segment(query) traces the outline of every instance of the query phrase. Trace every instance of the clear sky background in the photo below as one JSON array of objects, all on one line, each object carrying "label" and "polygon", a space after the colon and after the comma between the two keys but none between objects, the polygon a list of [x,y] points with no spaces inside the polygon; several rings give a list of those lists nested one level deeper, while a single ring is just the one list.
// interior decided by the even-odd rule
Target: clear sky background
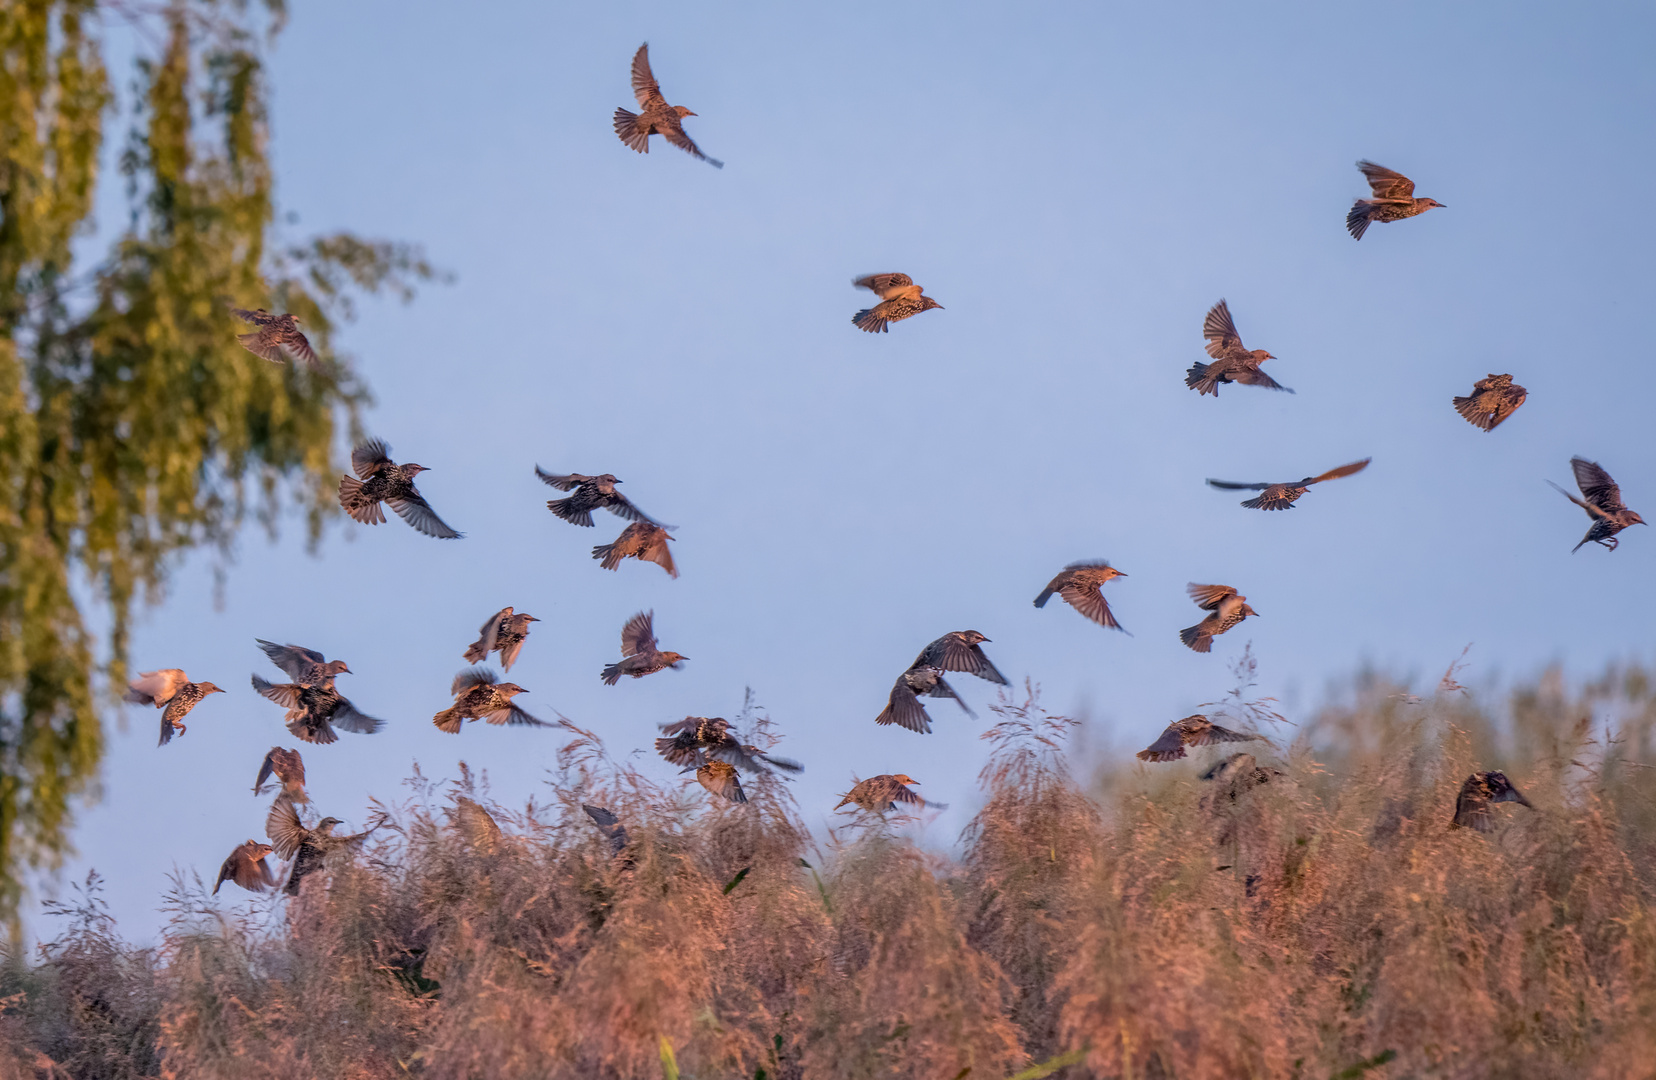
[{"label": "clear sky background", "polygon": [[[794,789],[816,828],[854,775],[905,771],[953,810],[925,828],[927,843],[949,845],[972,810],[993,687],[964,674],[952,680],[981,718],[935,703],[933,736],[873,725],[893,681],[923,645],[948,630],[978,628],[1002,671],[1041,683],[1048,707],[1088,718],[1090,743],[1130,751],[1231,685],[1227,663],[1253,641],[1264,684],[1301,717],[1363,665],[1432,679],[1470,641],[1473,680],[1523,676],[1555,660],[1576,676],[1650,653],[1656,536],[1634,528],[1619,551],[1571,550],[1589,522],[1541,481],[1569,484],[1572,453],[1603,462],[1633,507],[1656,519],[1648,394],[1656,17],[1649,5],[1415,4],[778,5],[335,3],[299,0],[272,60],[277,191],[293,238],[342,228],[421,242],[458,280],[405,306],[370,303],[340,338],[378,398],[366,422],[403,459],[431,466],[419,487],[464,541],[339,521],[312,558],[293,519],[275,544],[249,529],[216,610],[208,557],[191,559],[133,637],[134,670],[178,666],[230,689],[193,713],[186,737],[158,750],[153,709],[110,718],[103,802],[82,814],[67,878],[98,868],[127,935],[152,935],[168,870],[213,872],[236,842],[261,834],[267,800],[248,793],[262,753],[294,742],[247,676],[276,677],[252,639],[307,644],[352,664],[339,688],[388,728],[304,751],[316,808],[361,827],[370,794],[399,799],[412,762],[442,778],[464,757],[510,806],[541,792],[560,734],[471,724],[456,738],[430,725],[481,621],[506,603],[540,616],[513,675],[530,710],[597,729],[617,754],[648,746],[657,724],[690,714],[734,716],[751,685],[808,768]],[[605,513],[589,531],[552,518],[534,467],[614,474],[645,512],[678,526],[679,581],[636,561],[607,574],[588,555],[626,524]],[[646,39],[667,100],[696,110],[687,129],[722,172],[660,142],[641,158],[611,132],[633,52]],[[1290,395],[1236,386],[1199,398],[1181,379],[1202,353],[1202,314],[1221,296]],[[1342,218],[1366,186],[1352,163],[1364,156],[1404,172],[1448,208],[1349,239]],[[1102,556],[1129,573],[1106,593],[1131,638],[1030,600],[1065,562]],[[871,337],[848,321],[869,299],[854,275],[907,271],[945,306]],[[1312,490],[1292,513],[1248,512],[1202,479],[1290,480],[1373,454],[1368,472]],[[1200,614],[1182,592],[1189,581],[1234,583],[1261,613],[1200,656],[1176,638]],[[647,607],[686,669],[603,687],[624,620]],[[1514,373],[1530,401],[1493,435],[1472,429],[1449,404],[1490,371]]]}]

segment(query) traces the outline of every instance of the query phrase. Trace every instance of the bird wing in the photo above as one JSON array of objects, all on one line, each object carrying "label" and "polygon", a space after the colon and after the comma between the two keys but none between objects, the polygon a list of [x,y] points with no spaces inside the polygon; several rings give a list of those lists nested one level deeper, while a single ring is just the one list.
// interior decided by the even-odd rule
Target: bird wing
[{"label": "bird wing", "polygon": [[660,525],[641,511],[622,494],[615,492],[607,505],[607,509],[618,516],[630,521],[642,522],[653,525]]},{"label": "bird wing", "polygon": [[647,533],[639,549],[638,558],[658,564],[675,579],[679,576],[668,544],[673,539],[665,530],[658,526]]},{"label": "bird wing", "polygon": [[495,651],[498,646],[500,626],[503,620],[510,617],[513,611],[512,606],[502,609],[490,617],[480,629],[480,636],[479,647],[484,657],[489,653]]},{"label": "bird wing", "polygon": [[1291,389],[1281,385],[1255,365],[1246,365],[1232,372],[1231,377],[1234,382],[1294,393]]},{"label": "bird wing", "polygon": [[548,485],[562,491],[570,491],[592,478],[581,474],[570,474],[564,475],[547,473],[536,464],[535,471],[538,478]]},{"label": "bird wing", "polygon": [[249,323],[262,326],[270,325],[278,321],[279,317],[262,309],[250,310],[231,307],[231,311],[233,315]]},{"label": "bird wing", "polygon": [[1607,514],[1613,514],[1626,509],[1620,494],[1619,487],[1605,470],[1598,464],[1579,457],[1572,457],[1571,464],[1577,483],[1586,501]]},{"label": "bird wing", "polygon": [[288,352],[291,356],[313,366],[318,363],[318,357],[306,336],[301,332],[295,331],[290,334],[284,336],[280,343],[281,347]]},{"label": "bird wing", "polygon": [[1134,755],[1141,760],[1153,762],[1171,761],[1185,756],[1184,744],[1179,724],[1175,723],[1168,726],[1152,745]]},{"label": "bird wing", "polygon": [[234,882],[244,889],[255,892],[274,884],[263,858],[255,859],[252,853],[252,845],[244,843],[231,856],[234,863]]},{"label": "bird wing", "polygon": [[737,803],[745,803],[747,799],[740,782],[739,776],[734,768],[726,763],[719,762],[703,765],[695,771],[696,778],[706,790],[715,795]]},{"label": "bird wing", "polygon": [[1272,483],[1249,483],[1225,481],[1208,478],[1205,483],[1215,488],[1229,490],[1264,490],[1272,486]]},{"label": "bird wing", "polygon": [[660,101],[665,104],[664,97],[650,67],[648,55],[648,46],[646,42],[635,54],[631,67],[631,81],[636,100],[641,107],[647,107],[653,101]]},{"label": "bird wing", "polygon": [[139,678],[131,681],[126,699],[138,703],[148,703],[136,700],[135,695],[151,699],[158,709],[168,703],[189,680],[182,669],[163,669],[155,671],[142,673]]},{"label": "bird wing", "polygon": [[975,719],[975,713],[943,678],[939,675],[934,686],[925,692],[926,696],[955,700],[966,713]]},{"label": "bird wing", "polygon": [[663,734],[674,736],[684,733],[693,733],[705,718],[699,717],[687,716],[684,720],[658,725]]},{"label": "bird wing", "polygon": [[903,728],[923,734],[931,732],[929,717],[915,692],[904,677],[899,677],[891,693],[887,706],[876,719],[876,723],[884,725],[895,723]]},{"label": "bird wing", "polygon": [[1239,732],[1216,725],[1210,723],[1189,738],[1189,745],[1204,746],[1218,743],[1248,741],[1258,739],[1256,735]]},{"label": "bird wing", "polygon": [[505,671],[510,671],[526,641],[524,636],[501,649],[499,658]]},{"label": "bird wing", "polygon": [[285,793],[275,800],[267,816],[266,832],[279,858],[290,859],[298,852],[300,845],[309,837],[309,832],[302,824],[297,811]]},{"label": "bird wing", "polygon": [[621,633],[621,649],[623,657],[657,651],[657,640],[653,630],[653,611],[637,613],[625,624]]},{"label": "bird wing", "polygon": [[910,276],[903,273],[880,273],[865,276],[852,282],[854,286],[868,289],[883,298],[888,291],[899,288],[906,288],[915,284]]},{"label": "bird wing", "polygon": [[291,677],[297,679],[311,665],[320,665],[325,663],[325,657],[317,651],[294,645],[280,645],[260,639],[255,639],[260,648],[272,662]]},{"label": "bird wing", "polygon": [[1346,464],[1304,481],[1302,487],[1329,480],[1346,477],[1362,471],[1370,464],[1373,458],[1367,458]]},{"label": "bird wing", "polygon": [[1187,585],[1187,595],[1203,610],[1216,610],[1227,597],[1237,595],[1237,590],[1233,587],[1222,585],[1207,585],[1192,583]]},{"label": "bird wing", "polygon": [[704,154],[695,143],[683,130],[681,124],[674,122],[669,122],[661,125],[659,131],[669,143],[687,152],[697,159],[705,161],[717,168],[723,168],[722,161],[710,157]]},{"label": "bird wing", "polygon": [[1206,315],[1203,326],[1203,333],[1208,343],[1204,348],[1211,357],[1218,358],[1232,349],[1242,349],[1242,342],[1225,300],[1221,299]]},{"label": "bird wing", "polygon": [[380,467],[390,464],[389,447],[381,439],[368,439],[354,447],[351,454],[352,469],[360,479],[367,479]]},{"label": "bird wing", "polygon": [[1063,586],[1058,590],[1061,597],[1083,616],[1107,628],[1121,629],[1102,594],[1100,586],[1096,584],[1088,585],[1072,583]]},{"label": "bird wing", "polygon": [[1405,200],[1413,198],[1414,182],[1401,174],[1366,160],[1357,162],[1357,167],[1363,172],[1375,197],[1390,200]]},{"label": "bird wing", "polygon": [[451,684],[450,692],[452,696],[458,697],[471,688],[480,685],[491,685],[498,681],[498,677],[491,667],[480,665],[463,670],[457,674]]},{"label": "bird wing", "polygon": [[443,539],[462,538],[462,534],[454,530],[441,520],[422,497],[414,495],[409,497],[387,500],[387,504],[406,522],[425,535]]},{"label": "bird wing", "polygon": [[914,666],[925,666],[935,659],[935,665],[946,671],[955,671],[973,674],[994,683],[1006,685],[1008,681],[995,667],[983,652],[979,645],[966,642],[954,635],[946,635],[923,651],[919,660]]},{"label": "bird wing", "polygon": [[362,734],[375,734],[385,726],[385,720],[368,716],[359,712],[347,699],[340,698],[337,707],[329,718],[330,722],[347,731]]},{"label": "bird wing", "polygon": [[255,673],[251,678],[251,684],[258,693],[275,703],[287,709],[293,709],[298,705],[301,687],[295,684],[272,684]]},{"label": "bird wing", "polygon": [[306,781],[306,775],[302,758],[299,751],[274,747],[267,757],[274,769],[285,783],[297,784],[302,787]]},{"label": "bird wing", "polygon": [[456,795],[454,799],[455,805],[455,820],[457,827],[471,844],[488,844],[501,839],[502,831],[492,816],[478,803],[468,797]]},{"label": "bird wing", "polygon": [[274,770],[274,761],[277,754],[281,752],[280,748],[273,747],[264,757],[260,766],[253,789],[254,794],[260,794],[265,781],[271,776]]},{"label": "bird wing", "polygon": [[545,722],[535,717],[516,705],[508,704],[506,707],[482,714],[482,718],[492,725],[533,726],[552,726]]}]

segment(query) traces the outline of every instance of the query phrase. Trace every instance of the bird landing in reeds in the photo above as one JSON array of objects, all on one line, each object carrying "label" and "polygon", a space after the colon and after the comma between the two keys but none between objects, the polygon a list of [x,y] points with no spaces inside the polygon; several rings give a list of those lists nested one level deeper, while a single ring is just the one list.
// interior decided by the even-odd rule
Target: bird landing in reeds
[{"label": "bird landing in reeds", "polygon": [[909,669],[899,676],[889,696],[887,705],[876,718],[876,723],[883,726],[894,724],[918,733],[927,734],[931,732],[930,718],[918,697],[925,696],[954,699],[969,716],[976,716],[943,677],[943,672],[936,667],[922,666]]},{"label": "bird landing in reeds", "polygon": [[1371,457],[1335,468],[1319,475],[1305,478],[1297,482],[1259,483],[1249,483],[1225,481],[1209,478],[1206,482],[1213,487],[1226,490],[1258,490],[1262,492],[1259,496],[1239,503],[1243,507],[1270,511],[1292,509],[1295,502],[1313,485],[1330,480],[1350,476],[1363,470],[1371,463]]},{"label": "bird landing in reeds", "polygon": [[1476,381],[1471,395],[1453,397],[1452,402],[1454,407],[1467,421],[1485,432],[1492,431],[1524,403],[1528,395],[1524,387],[1514,384],[1512,375],[1491,373],[1484,379]]},{"label": "bird landing in reeds", "polygon": [[851,803],[864,811],[882,815],[891,811],[899,803],[914,807],[941,810],[947,809],[947,804],[929,801],[910,790],[907,785],[919,785],[918,781],[905,774],[882,774],[857,782],[835,807],[836,811]]},{"label": "bird landing in reeds", "polygon": [[880,296],[882,302],[869,309],[858,311],[851,320],[861,330],[871,333],[887,333],[889,323],[903,320],[927,310],[944,308],[941,304],[923,294],[922,287],[915,284],[909,275],[902,273],[879,273],[853,280],[854,287],[865,288]]},{"label": "bird landing in reeds", "polygon": [[683,130],[682,119],[698,114],[683,106],[672,106],[667,103],[649,63],[648,46],[647,42],[636,51],[631,67],[631,85],[641,111],[637,114],[619,107],[613,116],[614,130],[623,143],[641,154],[649,152],[649,135],[660,134],[670,143],[697,158],[722,169],[723,163],[704,154]]},{"label": "bird landing in reeds", "polygon": [[265,859],[275,849],[270,845],[250,839],[236,847],[221,865],[212,891],[215,896],[224,882],[229,880],[245,890],[253,892],[263,892],[275,887],[276,882]]},{"label": "bird landing in reeds", "polygon": [[1433,199],[1413,197],[1414,182],[1401,174],[1366,160],[1356,163],[1370,185],[1373,199],[1357,199],[1346,218],[1346,227],[1354,239],[1361,240],[1369,225],[1376,222],[1387,223],[1419,215],[1430,209],[1445,206]]},{"label": "bird landing in reeds", "polygon": [[1225,300],[1221,299],[1206,315],[1203,330],[1208,355],[1213,358],[1212,363],[1197,362],[1187,372],[1186,385],[1202,394],[1217,395],[1219,385],[1225,383],[1252,385],[1294,393],[1291,389],[1281,385],[1260,369],[1262,362],[1276,358],[1264,349],[1249,350],[1244,347]]},{"label": "bird landing in reeds", "polygon": [[1549,484],[1587,513],[1592,523],[1582,540],[1572,549],[1572,553],[1589,542],[1595,542],[1613,551],[1619,544],[1617,534],[1633,524],[1647,524],[1638,513],[1626,507],[1622,500],[1619,487],[1600,465],[1577,456],[1570,463],[1583,498],[1577,498],[1549,480]]},{"label": "bird landing in reeds", "polygon": [[1236,731],[1213,724],[1205,715],[1196,714],[1171,723],[1153,744],[1135,755],[1139,759],[1148,762],[1165,762],[1177,760],[1186,756],[1186,747],[1255,740],[1261,736]]},{"label": "bird landing in reeds", "polygon": [[1455,812],[1450,827],[1468,827],[1480,832],[1490,832],[1496,827],[1491,808],[1494,803],[1515,802],[1532,809],[1533,805],[1516,788],[1502,772],[1498,771],[1474,772],[1463,783],[1457,796]]},{"label": "bird landing in reeds", "polygon": [[1055,593],[1084,617],[1102,626],[1126,632],[1115,618],[1101,591],[1101,586],[1117,577],[1128,576],[1103,560],[1073,562],[1052,579],[1034,601],[1034,607],[1042,608]]}]

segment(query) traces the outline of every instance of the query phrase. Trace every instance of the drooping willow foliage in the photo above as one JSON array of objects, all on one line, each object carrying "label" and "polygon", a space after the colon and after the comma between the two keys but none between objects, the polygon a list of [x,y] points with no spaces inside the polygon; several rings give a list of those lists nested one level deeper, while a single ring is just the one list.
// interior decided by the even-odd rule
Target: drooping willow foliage
[{"label": "drooping willow foliage", "polygon": [[[340,234],[282,247],[277,242],[262,50],[283,21],[282,5],[183,0],[148,9],[88,0],[3,0],[0,4],[0,920],[13,921],[27,871],[55,866],[65,851],[74,800],[92,791],[102,750],[99,687],[121,682],[133,604],[154,602],[181,553],[204,544],[226,551],[249,511],[272,529],[283,497],[303,506],[314,542],[326,515],[337,424],[353,422],[367,391],[329,346],[335,319],[349,314],[347,289],[409,293],[411,283],[433,273],[414,248]],[[317,369],[266,363],[239,348],[231,305],[296,312],[324,360]],[[119,26],[140,44],[131,101],[117,101],[102,38]],[[109,247],[89,250],[100,181],[124,192],[130,214]],[[108,176],[110,124],[120,127],[119,175]]]}]

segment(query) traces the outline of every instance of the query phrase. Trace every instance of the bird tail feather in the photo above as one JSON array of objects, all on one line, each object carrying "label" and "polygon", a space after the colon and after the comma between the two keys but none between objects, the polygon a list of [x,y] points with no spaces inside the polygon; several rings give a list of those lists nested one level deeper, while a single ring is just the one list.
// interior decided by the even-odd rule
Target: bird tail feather
[{"label": "bird tail feather", "polygon": [[594,546],[592,554],[594,559],[601,559],[601,567],[607,570],[616,571],[624,555],[617,552],[615,543]]},{"label": "bird tail feather", "polygon": [[1374,204],[1368,200],[1358,199],[1354,204],[1346,219],[1346,226],[1355,240],[1361,240],[1370,222],[1369,211]]},{"label": "bird tail feather", "polygon": [[284,362],[281,351],[277,346],[262,344],[259,340],[261,336],[258,332],[237,335],[237,340],[250,352],[267,361],[280,364]]},{"label": "bird tail feather", "polygon": [[1454,407],[1466,420],[1485,431],[1491,430],[1493,426],[1493,415],[1478,409],[1475,397],[1461,397],[1457,396],[1453,400]]},{"label": "bird tail feather", "polygon": [[876,313],[876,309],[871,308],[858,311],[851,321],[860,329],[866,332],[873,333],[888,332],[888,321],[883,316]]},{"label": "bird tail feather", "polygon": [[614,114],[614,128],[619,138],[631,148],[640,153],[648,153],[648,132],[640,130],[638,123],[639,115],[619,107]]},{"label": "bird tail feather", "polygon": [[459,734],[463,720],[460,710],[457,706],[442,711],[436,714],[433,719],[434,725],[440,730],[446,733]]},{"label": "bird tail feather", "polygon": [[619,664],[611,664],[605,666],[601,674],[602,681],[607,685],[615,685],[621,676],[622,672]]},{"label": "bird tail feather", "polygon": [[353,520],[363,524],[383,524],[386,520],[381,506],[378,502],[365,498],[362,493],[363,481],[358,478],[346,475],[341,477],[338,494],[341,506]]},{"label": "bird tail feather", "polygon": [[1037,608],[1043,608],[1054,593],[1054,590],[1049,588],[1044,590],[1034,599],[1034,606]]},{"label": "bird tail feather", "polygon": [[1186,646],[1199,653],[1207,653],[1211,651],[1212,636],[1204,634],[1199,625],[1180,630],[1180,639]]},{"label": "bird tail feather", "polygon": [[1210,394],[1217,396],[1218,378],[1208,374],[1212,365],[1202,362],[1198,362],[1193,364],[1187,373],[1186,380],[1187,387],[1197,389],[1200,395]]}]

